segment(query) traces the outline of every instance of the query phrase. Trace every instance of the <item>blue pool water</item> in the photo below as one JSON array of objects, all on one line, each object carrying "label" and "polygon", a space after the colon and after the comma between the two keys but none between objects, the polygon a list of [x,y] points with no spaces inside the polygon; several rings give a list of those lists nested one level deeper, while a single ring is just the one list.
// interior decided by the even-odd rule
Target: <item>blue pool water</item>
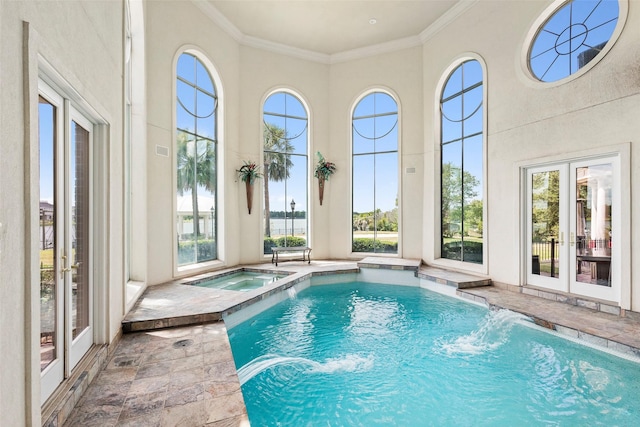
[{"label": "blue pool water", "polygon": [[263,273],[244,271],[240,271],[240,272],[228,275],[226,275],[195,283],[194,285],[204,287],[237,291],[244,292],[262,287],[284,277],[284,275],[273,274],[269,273]]},{"label": "blue pool water", "polygon": [[640,365],[527,326],[520,315],[506,311],[490,312],[486,309],[415,287],[355,283],[314,286],[231,329],[229,335],[251,426],[413,426],[446,425],[487,426],[556,425],[584,426],[603,425],[638,426],[640,422]]}]

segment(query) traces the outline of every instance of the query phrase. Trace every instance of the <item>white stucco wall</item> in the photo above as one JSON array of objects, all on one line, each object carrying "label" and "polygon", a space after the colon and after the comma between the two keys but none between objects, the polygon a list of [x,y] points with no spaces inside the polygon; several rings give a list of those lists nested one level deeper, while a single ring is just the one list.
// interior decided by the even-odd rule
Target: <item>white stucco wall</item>
[{"label": "white stucco wall", "polygon": [[[350,120],[351,108],[356,98],[366,91],[377,87],[388,89],[398,96],[401,112],[401,168],[414,167],[416,172],[409,175],[401,174],[404,186],[400,197],[403,229],[402,248],[404,257],[421,258],[421,233],[415,233],[416,227],[420,227],[422,206],[419,199],[409,196],[413,191],[422,192],[422,152],[423,148],[421,51],[419,47],[350,62],[331,65],[300,59],[239,45],[203,16],[199,9],[183,3],[164,2],[160,4],[149,3],[147,18],[147,71],[148,99],[148,224],[149,284],[161,283],[199,270],[175,271],[173,265],[173,241],[171,232],[157,232],[173,228],[173,158],[156,156],[155,145],[173,148],[173,102],[170,92],[174,77],[171,62],[182,45],[197,48],[211,60],[220,76],[224,88],[225,130],[221,145],[225,160],[224,179],[224,220],[220,220],[227,238],[221,239],[222,263],[202,268],[261,262],[263,257],[262,180],[255,188],[252,215],[247,212],[243,184],[236,180],[235,171],[245,159],[259,161],[262,155],[262,103],[267,95],[276,89],[286,89],[298,94],[309,107],[310,119],[310,172],[316,163],[315,152],[320,150],[326,158],[337,163],[338,171],[326,185],[324,204],[319,206],[317,180],[309,175],[310,237],[314,258],[348,258],[351,254],[351,195]],[[169,34],[164,30],[177,22],[187,30]]]},{"label": "white stucco wall", "polygon": [[[241,114],[239,118],[240,126],[240,138],[229,159],[233,171],[242,165],[242,161],[251,159],[261,164],[263,142],[262,125],[263,121],[262,114],[264,101],[268,95],[277,90],[287,90],[298,95],[309,109],[309,135],[310,145],[308,150],[309,166],[309,221],[310,232],[309,241],[312,246],[314,258],[328,258],[331,254],[329,247],[329,237],[325,230],[329,229],[329,209],[328,200],[319,206],[317,180],[312,177],[312,171],[316,161],[315,152],[320,151],[328,158],[332,159],[329,146],[328,128],[329,108],[329,94],[327,89],[329,81],[329,67],[326,65],[267,52],[249,47],[241,47],[240,92]],[[254,263],[263,259],[263,247],[264,221],[262,213],[264,208],[263,197],[264,182],[261,178],[255,188],[253,209],[250,216],[246,208],[246,200],[242,182],[233,182],[232,186],[238,190],[238,207],[240,226],[237,242],[243,242],[239,255],[241,263]],[[232,238],[228,245],[239,246],[232,243],[236,239]]]},{"label": "white stucco wall", "polygon": [[[2,2],[0,69],[2,77],[2,96],[0,100],[0,114],[3,138],[0,142],[0,263],[1,304],[0,355],[2,394],[0,409],[4,419],[16,425],[40,425],[39,314],[39,269],[37,252],[29,253],[33,243],[37,248],[37,238],[33,233],[38,220],[38,132],[37,117],[38,53],[42,56],[68,85],[82,98],[107,125],[101,148],[104,165],[108,168],[101,194],[94,197],[102,200],[104,209],[99,215],[104,218],[101,247],[95,255],[105,262],[95,275],[99,298],[108,300],[96,326],[97,342],[110,341],[119,330],[120,321],[123,315],[122,200],[123,173],[122,166],[122,4],[118,2]],[[29,24],[23,29],[23,21]]]},{"label": "white stucco wall", "polygon": [[[640,157],[633,148],[640,130],[637,118],[640,87],[639,68],[640,11],[631,4],[625,28],[617,42],[600,63],[580,77],[559,85],[546,85],[534,82],[524,73],[520,61],[526,37],[535,21],[549,4],[545,2],[480,2],[437,34],[424,45],[424,91],[425,123],[436,122],[438,115],[438,85],[446,68],[459,56],[471,51],[483,58],[487,67],[486,79],[488,120],[487,137],[487,198],[488,221],[484,227],[488,247],[487,272],[495,282],[521,285],[522,252],[524,243],[521,237],[520,189],[518,167],[538,163],[544,158],[577,158],[588,152],[608,150],[602,147],[631,143],[631,157],[623,167],[631,169],[631,182],[637,182]],[[428,173],[425,180],[424,253],[425,261],[439,263],[434,258],[435,247],[440,244],[434,219],[438,208],[438,177]],[[439,136],[436,126],[427,125],[425,133],[425,170],[439,162]],[[623,187],[632,200],[640,198],[639,190],[626,182]],[[630,266],[638,266],[640,253],[637,249],[629,257]],[[625,273],[622,278],[627,300],[631,277]],[[626,212],[632,224],[638,224],[638,211]],[[633,309],[640,310],[640,299],[636,290],[633,294]],[[632,225],[630,241],[638,239],[638,229]],[[427,208],[431,202],[435,210]],[[458,262],[458,267],[467,267]]]},{"label": "white stucco wall", "polygon": [[[223,92],[221,107],[224,111],[224,118],[217,125],[224,130],[218,135],[224,174],[219,176],[218,219],[225,228],[219,230],[220,241],[226,241],[223,236],[229,235],[233,241],[240,227],[238,208],[238,187],[230,184],[234,179],[233,171],[237,165],[232,163],[234,156],[229,154],[238,143],[241,112],[239,100],[240,53],[238,44],[228,35],[216,26],[193,3],[165,1],[146,3],[147,101],[147,165],[148,169],[147,196],[148,263],[147,278],[149,284],[157,284],[170,280],[178,275],[193,274],[197,269],[179,273],[174,268],[173,252],[176,240],[173,231],[175,220],[173,211],[176,195],[173,175],[175,167],[174,154],[174,116],[175,101],[173,91],[175,77],[174,64],[179,54],[186,48],[196,49],[211,61],[220,78],[217,89]],[[233,245],[220,249],[222,262],[215,265],[236,265],[239,261],[239,249]],[[169,148],[170,157],[156,155],[156,145]]]},{"label": "white stucco wall", "polygon": [[[400,226],[399,251],[404,258],[421,258],[422,237],[420,232],[423,207],[420,198],[414,195],[422,193],[423,162],[422,158],[424,150],[423,141],[422,82],[422,55],[419,47],[331,65],[330,98],[330,151],[340,170],[332,178],[324,193],[330,202],[331,258],[363,257],[351,252],[352,217],[351,196],[351,114],[356,101],[367,91],[378,88],[388,90],[398,98],[400,129],[400,156],[399,175],[402,191],[399,195]],[[415,174],[406,174],[406,168],[415,168]]]}]

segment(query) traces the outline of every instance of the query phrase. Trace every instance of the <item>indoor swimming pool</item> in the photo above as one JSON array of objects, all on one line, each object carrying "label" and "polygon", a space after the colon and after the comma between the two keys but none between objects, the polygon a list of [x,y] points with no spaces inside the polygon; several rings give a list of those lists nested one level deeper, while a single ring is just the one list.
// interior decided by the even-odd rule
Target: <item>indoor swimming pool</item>
[{"label": "indoor swimming pool", "polygon": [[291,292],[289,298],[230,329],[229,337],[251,425],[259,426],[300,425],[346,426],[503,425],[640,425],[640,365],[635,361],[585,346],[539,329],[521,315],[506,310],[494,311],[418,287],[349,282],[340,284],[314,285],[297,293]]}]

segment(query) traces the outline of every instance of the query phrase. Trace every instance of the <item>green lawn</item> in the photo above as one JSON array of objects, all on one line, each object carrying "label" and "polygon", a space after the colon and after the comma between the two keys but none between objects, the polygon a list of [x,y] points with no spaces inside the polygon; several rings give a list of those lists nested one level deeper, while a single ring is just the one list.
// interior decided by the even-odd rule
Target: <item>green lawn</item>
[{"label": "green lawn", "polygon": [[[467,242],[476,242],[480,243],[484,242],[482,237],[477,237],[467,236],[463,239]],[[444,238],[444,244],[445,244],[462,240],[459,238],[461,237],[458,237],[454,238]]]},{"label": "green lawn", "polygon": [[44,250],[40,250],[40,263],[42,266],[49,267],[53,267],[54,263],[54,253],[53,249],[46,249]]}]

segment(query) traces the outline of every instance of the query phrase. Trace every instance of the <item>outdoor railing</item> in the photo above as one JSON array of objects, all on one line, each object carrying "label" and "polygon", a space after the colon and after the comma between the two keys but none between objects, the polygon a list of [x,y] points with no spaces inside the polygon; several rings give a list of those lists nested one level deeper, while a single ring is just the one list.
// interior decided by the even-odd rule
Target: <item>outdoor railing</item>
[{"label": "outdoor railing", "polygon": [[533,259],[532,274],[541,274],[541,271],[551,276],[549,277],[555,277],[558,273],[556,266],[558,265],[559,243],[554,237],[548,241],[540,242],[532,242],[532,251]]}]

